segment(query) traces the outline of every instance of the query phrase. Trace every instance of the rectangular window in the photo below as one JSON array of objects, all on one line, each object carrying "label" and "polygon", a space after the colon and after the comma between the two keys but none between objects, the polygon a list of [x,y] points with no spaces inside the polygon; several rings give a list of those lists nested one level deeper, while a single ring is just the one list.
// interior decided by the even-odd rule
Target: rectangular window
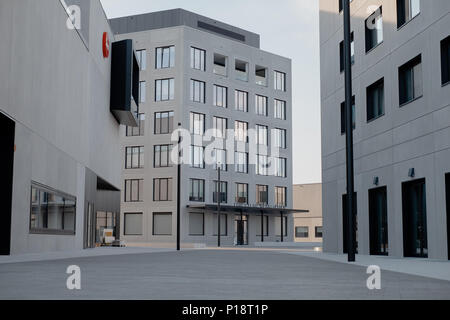
[{"label": "rectangular window", "polygon": [[236,203],[243,204],[249,203],[248,202],[248,184],[238,183],[236,183]]},{"label": "rectangular window", "polygon": [[194,102],[203,103],[205,103],[205,82],[200,81],[191,79],[190,84],[190,100]]},{"label": "rectangular window", "polygon": [[256,140],[258,145],[263,145],[267,146],[268,144],[268,127],[266,126],[260,125],[256,125],[256,131],[257,135]]},{"label": "rectangular window", "polygon": [[420,13],[420,0],[397,0],[397,27],[399,28],[412,19]]},{"label": "rectangular window", "polygon": [[[343,136],[346,132],[346,114],[345,101],[341,103],[341,133]],[[355,110],[355,96],[353,96],[352,99],[352,123],[353,131],[356,127]]]},{"label": "rectangular window", "polygon": [[323,238],[323,228],[322,226],[319,226],[315,227],[315,238]]},{"label": "rectangular window", "polygon": [[154,146],[154,168],[156,168],[171,167],[172,165],[171,157],[172,145],[158,145]]},{"label": "rectangular window", "polygon": [[410,102],[422,96],[423,94],[422,64],[421,55],[419,55],[399,68],[399,102],[401,106]]},{"label": "rectangular window", "polygon": [[236,79],[242,81],[248,81],[248,63],[244,61],[238,60],[236,60],[235,63],[235,71]]},{"label": "rectangular window", "polygon": [[227,124],[227,120],[226,118],[216,117],[214,115],[213,120],[213,133],[214,137],[224,139],[226,138]]},{"label": "rectangular window", "polygon": [[[345,68],[345,60],[344,45],[344,41],[340,42],[340,72],[343,72]],[[354,32],[352,32],[351,35],[350,39],[351,41],[351,64],[354,65],[355,61],[355,51],[354,36]]]},{"label": "rectangular window", "polygon": [[133,236],[140,236],[144,233],[142,231],[143,219],[143,214],[141,213],[124,213],[124,235]]},{"label": "rectangular window", "polygon": [[248,153],[244,152],[235,152],[235,171],[238,173],[248,173]]},{"label": "rectangular window", "polygon": [[172,234],[172,213],[153,213],[153,235],[156,236],[171,236]]},{"label": "rectangular window", "polygon": [[[220,228],[221,236],[227,236],[227,228],[228,230],[227,221],[227,214],[225,214],[221,213],[220,218]],[[213,236],[217,236],[218,223],[217,222],[217,214],[214,214],[213,217]]]},{"label": "rectangular window", "polygon": [[274,89],[277,90],[282,91],[286,91],[286,73],[281,72],[277,71],[274,71]]},{"label": "rectangular window", "polygon": [[136,136],[144,136],[145,120],[145,114],[139,114],[138,117],[138,127],[133,127],[127,126],[126,129],[126,135],[127,137]]},{"label": "rectangular window", "polygon": [[267,116],[268,114],[268,107],[267,109],[268,102],[268,98],[264,96],[258,95],[256,95],[255,98],[255,111],[257,115]]},{"label": "rectangular window", "polygon": [[287,165],[287,159],[285,158],[274,158],[275,164],[275,176],[285,178],[287,177],[286,167]]},{"label": "rectangular window", "polygon": [[172,201],[172,178],[155,178],[153,181],[153,192],[154,190],[153,199],[155,201]]},{"label": "rectangular window", "polygon": [[189,201],[196,202],[204,202],[205,200],[205,195],[204,197],[205,191],[205,180],[195,179],[190,179],[190,186]]},{"label": "rectangular window", "polygon": [[248,112],[248,93],[243,91],[237,90],[235,90],[235,108],[237,111]]},{"label": "rectangular window", "polygon": [[194,69],[204,71],[206,70],[205,58],[206,56],[206,51],[198,48],[191,47],[191,68]]},{"label": "rectangular window", "polygon": [[267,68],[260,66],[256,65],[255,68],[255,83],[258,85],[263,86],[267,86]]},{"label": "rectangular window", "polygon": [[170,79],[166,79],[156,80],[155,83],[155,101],[165,101],[174,100],[174,79],[172,78]]},{"label": "rectangular window", "polygon": [[189,235],[192,236],[203,236],[204,234],[204,213],[196,213],[193,212],[189,213]]},{"label": "rectangular window", "polygon": [[275,99],[274,102],[274,115],[275,119],[287,120],[286,119],[286,102],[284,101]]},{"label": "rectangular window", "polygon": [[191,162],[191,167],[194,168],[203,169],[205,168],[204,153],[205,148],[202,146],[198,146],[192,145],[190,146]]},{"label": "rectangular window", "polygon": [[144,180],[142,179],[132,179],[128,180],[125,180],[125,185],[124,192],[125,196],[124,201],[127,202],[142,202],[144,193],[143,195]]},{"label": "rectangular window", "polygon": [[450,83],[450,36],[445,39],[441,41],[441,61],[442,85],[446,85],[446,84]]},{"label": "rectangular window", "polygon": [[203,114],[191,112],[190,115],[190,133],[194,135],[200,135],[200,136],[204,135],[205,131],[205,115]]},{"label": "rectangular window", "polygon": [[134,147],[126,147],[126,164],[125,169],[139,169],[144,168],[144,147],[142,146],[138,146]]},{"label": "rectangular window", "polygon": [[227,57],[216,53],[214,53],[214,61],[213,72],[218,75],[227,76]]},{"label": "rectangular window", "polygon": [[154,132],[156,135],[163,134],[171,134],[173,131],[173,124],[174,114],[173,110],[168,112],[159,112],[155,113],[155,117]]},{"label": "rectangular window", "polygon": [[141,71],[145,71],[146,70],[147,60],[147,52],[144,48],[144,50],[137,50],[136,53],[136,57]]},{"label": "rectangular window", "polygon": [[146,99],[146,81],[140,81],[139,84],[139,102],[141,103],[145,103]]},{"label": "rectangular window", "polygon": [[283,235],[285,238],[288,234],[288,228],[287,223],[288,225],[288,219],[284,214],[283,219],[282,221],[281,218],[280,216],[276,216],[275,219],[275,232],[277,237],[280,237],[281,235],[281,220],[282,222],[283,220]]},{"label": "rectangular window", "polygon": [[256,155],[257,159],[257,162],[255,166],[256,174],[256,175],[267,176],[268,174],[268,156],[264,155]]},{"label": "rectangular window", "polygon": [[365,24],[366,51],[366,53],[368,52],[378,45],[383,42],[383,24],[382,11],[382,7],[379,7],[373,14],[366,19]]},{"label": "rectangular window", "polygon": [[268,186],[266,185],[256,185],[256,204],[261,205],[268,204]]},{"label": "rectangular window", "polygon": [[309,227],[305,226],[299,226],[301,227],[296,227],[295,230],[296,235],[294,236],[297,238],[308,238],[309,236]]},{"label": "rectangular window", "polygon": [[248,123],[246,122],[239,121],[235,121],[235,137],[236,141],[247,142],[248,142]]},{"label": "rectangular window", "polygon": [[275,128],[274,130],[273,128],[273,133],[275,141],[275,143],[274,147],[277,148],[286,149],[286,132],[288,132],[284,129]]},{"label": "rectangular window", "polygon": [[371,121],[384,115],[384,77],[368,87],[366,91],[367,93],[367,121]]},{"label": "rectangular window", "polygon": [[286,207],[287,205],[287,193],[286,195],[287,188],[285,187],[275,187],[275,205],[278,206]]},{"label": "rectangular window", "polygon": [[[263,220],[263,232],[264,236],[269,236],[269,216],[264,215],[262,216]],[[257,222],[258,225],[256,227],[257,231],[256,232],[256,236],[259,237],[261,236],[261,222]],[[261,219],[261,216],[257,217],[260,219]]]},{"label": "rectangular window", "polygon": [[76,198],[65,194],[58,191],[54,191],[49,188],[41,186],[36,184],[32,184],[31,191],[30,232],[35,233],[51,233],[73,235],[75,234],[76,212]]},{"label": "rectangular window", "polygon": [[214,149],[213,151],[214,167],[213,165],[214,170],[217,170],[219,166],[220,167],[222,171],[227,171],[227,155],[226,150],[220,149]]},{"label": "rectangular window", "polygon": [[[220,202],[226,204],[227,202],[228,192],[227,194],[228,188],[228,183],[226,182],[221,181],[220,198]],[[216,203],[217,203],[218,181],[214,181],[213,198],[213,202]]]},{"label": "rectangular window", "polygon": [[227,108],[227,88],[222,86],[216,85],[214,85],[213,88],[213,100],[214,106],[220,107]]},{"label": "rectangular window", "polygon": [[174,46],[170,46],[168,47],[164,47],[156,48],[156,69],[158,69],[171,68],[175,66],[175,48]]}]

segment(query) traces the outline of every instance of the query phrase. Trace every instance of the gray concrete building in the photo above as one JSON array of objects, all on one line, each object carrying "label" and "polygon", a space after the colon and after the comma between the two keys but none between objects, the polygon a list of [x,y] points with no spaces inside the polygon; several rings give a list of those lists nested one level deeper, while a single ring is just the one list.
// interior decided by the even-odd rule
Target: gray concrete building
[{"label": "gray concrete building", "polygon": [[[396,257],[417,257],[448,260],[450,251],[450,103],[449,69],[450,1],[443,0],[353,0],[351,4],[352,56],[353,67],[355,188],[357,201],[357,251],[362,254],[385,255]],[[345,199],[346,189],[345,166],[345,132],[343,55],[343,19],[340,0],[320,0],[321,85],[324,245],[324,251],[346,253]]]},{"label": "gray concrete building", "polygon": [[110,110],[110,85],[112,81],[110,45],[115,38],[99,1],[73,0],[18,1],[0,0],[0,7],[0,101],[0,108],[2,159],[0,225],[0,255],[80,249],[93,246],[101,240],[103,228],[111,228],[111,237],[116,237],[114,227],[118,222],[120,207],[121,172],[120,125]]},{"label": "gray concrete building", "polygon": [[[232,161],[221,161],[221,242],[225,245],[244,245],[262,241],[293,241],[291,207],[292,184],[291,85],[291,60],[260,50],[260,35],[180,9],[166,11],[112,19],[111,25],[118,39],[130,38],[135,41],[141,68],[140,113],[140,128],[133,130],[128,128],[121,132],[122,147],[123,191],[121,202],[121,237],[129,245],[141,245],[174,246],[176,241],[177,187],[177,166],[171,163],[170,152],[177,142],[171,135],[179,126],[188,130],[192,139],[189,150],[184,150],[192,161],[181,166],[181,246],[217,245],[217,200],[215,196],[218,172],[215,165],[202,161],[209,143],[205,141],[209,128],[214,130],[211,139],[219,143],[213,152],[218,158]],[[256,166],[250,162],[252,145],[257,145],[261,166]],[[235,148],[227,152],[223,143],[230,134],[236,144]],[[279,155],[275,157],[270,134],[274,129]],[[274,162],[275,173],[271,174],[264,164]],[[258,140],[246,132],[258,128]],[[226,129],[236,129],[236,133],[226,133]]]}]

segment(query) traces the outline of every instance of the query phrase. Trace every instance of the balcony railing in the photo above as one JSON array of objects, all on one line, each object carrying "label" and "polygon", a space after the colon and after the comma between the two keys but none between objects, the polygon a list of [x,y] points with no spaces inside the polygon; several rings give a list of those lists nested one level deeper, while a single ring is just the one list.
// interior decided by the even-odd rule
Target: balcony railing
[{"label": "balcony railing", "polygon": [[248,82],[248,73],[243,71],[237,70],[235,70],[236,78],[238,80]]},{"label": "balcony railing", "polygon": [[267,86],[267,79],[266,77],[256,76],[255,77],[255,81],[257,85],[263,86]]},{"label": "balcony railing", "polygon": [[227,70],[225,66],[221,66],[221,65],[214,64],[213,71],[215,74],[225,76],[226,78],[227,74]]}]

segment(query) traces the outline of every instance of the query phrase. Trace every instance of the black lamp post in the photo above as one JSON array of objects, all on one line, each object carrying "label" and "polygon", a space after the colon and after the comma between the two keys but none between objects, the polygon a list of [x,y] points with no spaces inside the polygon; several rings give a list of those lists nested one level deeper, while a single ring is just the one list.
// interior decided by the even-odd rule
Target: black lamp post
[{"label": "black lamp post", "polygon": [[353,123],[352,100],[352,84],[351,61],[351,39],[350,16],[350,0],[341,0],[343,3],[344,29],[344,49],[345,71],[345,101],[346,137],[346,160],[347,166],[346,170],[347,186],[347,214],[348,232],[347,237],[348,249],[348,262],[355,262],[354,213],[354,181],[353,136]]},{"label": "black lamp post", "polygon": [[220,175],[221,171],[220,164],[218,164],[218,169],[217,196],[217,212],[218,228],[217,232],[218,236],[217,241],[218,239],[218,247],[222,246],[221,245],[220,238],[221,230],[220,223],[221,207],[220,209],[221,201],[221,177]]},{"label": "black lamp post", "polygon": [[[181,220],[180,222],[181,210],[181,198],[180,194],[181,190],[181,135],[179,131],[178,136],[178,154],[177,175],[177,251],[180,251],[180,228]],[[178,127],[180,128],[182,123],[178,123]]]}]

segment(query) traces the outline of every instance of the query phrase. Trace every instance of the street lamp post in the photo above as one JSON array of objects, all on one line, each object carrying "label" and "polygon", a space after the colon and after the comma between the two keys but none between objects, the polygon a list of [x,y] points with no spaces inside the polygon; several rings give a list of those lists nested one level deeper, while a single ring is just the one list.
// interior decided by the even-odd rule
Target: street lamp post
[{"label": "street lamp post", "polygon": [[350,16],[350,0],[341,0],[343,3],[344,29],[344,43],[345,77],[345,95],[346,143],[346,160],[347,200],[348,234],[343,236],[347,236],[347,240],[348,262],[355,262],[354,214],[354,181],[353,136],[353,123],[352,100],[352,84],[351,61],[351,39]]},{"label": "street lamp post", "polygon": [[221,171],[220,164],[218,164],[218,169],[217,196],[217,212],[218,228],[217,232],[218,236],[217,240],[218,242],[218,247],[222,246],[221,245],[220,240],[220,236],[221,230],[220,223],[221,207],[220,209],[221,201],[221,175],[220,177]]},{"label": "street lamp post", "polygon": [[[181,210],[181,198],[180,194],[181,190],[181,135],[179,131],[178,133],[178,153],[177,174],[177,251],[180,251],[180,228],[181,220],[180,222]],[[178,123],[178,127],[180,128],[182,123]]]}]

